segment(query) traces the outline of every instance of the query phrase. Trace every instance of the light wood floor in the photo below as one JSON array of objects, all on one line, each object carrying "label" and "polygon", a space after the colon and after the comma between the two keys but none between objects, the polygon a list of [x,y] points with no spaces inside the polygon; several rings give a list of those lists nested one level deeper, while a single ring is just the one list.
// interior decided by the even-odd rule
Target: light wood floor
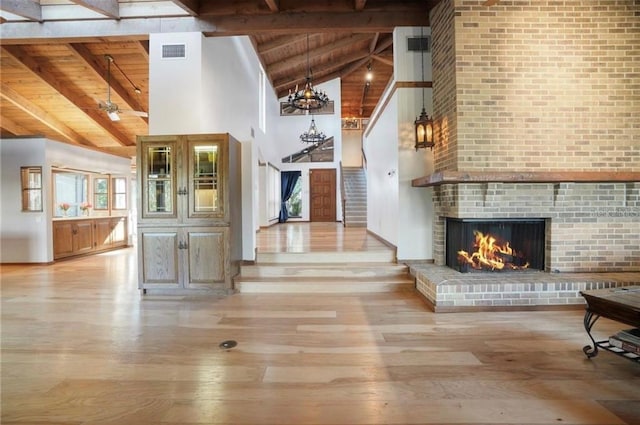
[{"label": "light wood floor", "polygon": [[[640,365],[605,352],[587,361],[580,348],[588,342],[580,311],[433,314],[415,293],[320,295],[284,295],[238,294],[223,298],[141,297],[136,288],[136,253],[132,248],[45,266],[3,266],[1,274],[2,320],[1,336],[2,424],[124,425],[257,424],[640,424]],[[375,249],[379,242],[357,229],[288,225],[259,232],[260,249],[312,249],[319,245],[347,250],[360,246]],[[619,324],[603,319],[595,325],[596,333],[605,336],[619,330]],[[225,350],[218,345],[227,340],[237,341],[237,347]]]}]

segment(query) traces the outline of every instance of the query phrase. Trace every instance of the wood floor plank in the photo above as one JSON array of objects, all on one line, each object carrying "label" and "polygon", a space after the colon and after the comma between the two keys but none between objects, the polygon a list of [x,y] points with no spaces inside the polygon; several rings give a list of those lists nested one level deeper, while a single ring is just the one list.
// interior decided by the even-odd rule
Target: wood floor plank
[{"label": "wood floor plank", "polygon": [[[3,265],[0,270],[1,323],[0,332],[1,423],[12,425],[187,425],[192,424],[275,425],[438,424],[601,425],[640,424],[640,366],[606,352],[587,360],[581,347],[590,342],[583,327],[583,311],[491,312],[434,314],[414,292],[341,294],[236,294],[226,297],[164,296],[142,297],[137,288],[137,263],[135,247],[49,265]],[[333,225],[297,226],[258,232],[265,249],[277,251],[316,249],[387,249],[379,241],[356,227],[357,234]],[[618,323],[601,319],[593,329],[597,337],[606,337],[622,328]],[[239,345],[227,350],[219,344],[230,339]]]}]

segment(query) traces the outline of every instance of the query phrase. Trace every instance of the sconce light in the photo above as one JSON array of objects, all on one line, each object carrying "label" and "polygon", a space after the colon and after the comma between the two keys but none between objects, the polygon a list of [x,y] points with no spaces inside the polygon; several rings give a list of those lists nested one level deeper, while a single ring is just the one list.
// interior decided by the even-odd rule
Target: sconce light
[{"label": "sconce light", "polygon": [[420,148],[428,148],[432,149],[435,145],[434,139],[433,124],[433,120],[428,116],[424,107],[423,106],[420,116],[416,119],[414,123],[415,129],[415,147],[416,151]]}]

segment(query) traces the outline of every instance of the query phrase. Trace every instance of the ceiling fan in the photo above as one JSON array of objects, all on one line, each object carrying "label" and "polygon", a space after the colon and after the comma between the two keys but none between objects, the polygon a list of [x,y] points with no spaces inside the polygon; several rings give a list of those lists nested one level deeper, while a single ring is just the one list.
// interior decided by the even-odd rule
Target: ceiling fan
[{"label": "ceiling fan", "polygon": [[[98,105],[100,110],[104,110],[112,121],[119,121],[120,117],[119,114],[124,114],[133,115],[141,117],[148,117],[148,113],[143,111],[128,110],[120,109],[117,104],[111,101],[111,64],[116,65],[112,56],[107,54],[105,58],[107,62],[107,101],[99,101]],[[140,91],[134,84],[134,89],[136,93],[140,93]],[[125,74],[125,78],[129,79]]]}]

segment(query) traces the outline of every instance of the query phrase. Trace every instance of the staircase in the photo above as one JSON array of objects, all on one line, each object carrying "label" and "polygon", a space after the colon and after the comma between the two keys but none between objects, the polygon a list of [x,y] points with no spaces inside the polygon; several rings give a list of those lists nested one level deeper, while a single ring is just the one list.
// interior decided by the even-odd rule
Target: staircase
[{"label": "staircase", "polygon": [[379,251],[301,252],[258,253],[255,265],[242,265],[240,273],[234,280],[235,290],[241,293],[285,293],[298,294],[386,292],[413,291],[415,287],[414,280],[408,272],[408,266],[394,263],[394,252],[390,249]]},{"label": "staircase", "polygon": [[344,167],[342,170],[343,174],[345,195],[344,218],[344,223],[345,227],[366,227],[367,223],[367,191],[365,174],[363,168],[355,167]]}]

